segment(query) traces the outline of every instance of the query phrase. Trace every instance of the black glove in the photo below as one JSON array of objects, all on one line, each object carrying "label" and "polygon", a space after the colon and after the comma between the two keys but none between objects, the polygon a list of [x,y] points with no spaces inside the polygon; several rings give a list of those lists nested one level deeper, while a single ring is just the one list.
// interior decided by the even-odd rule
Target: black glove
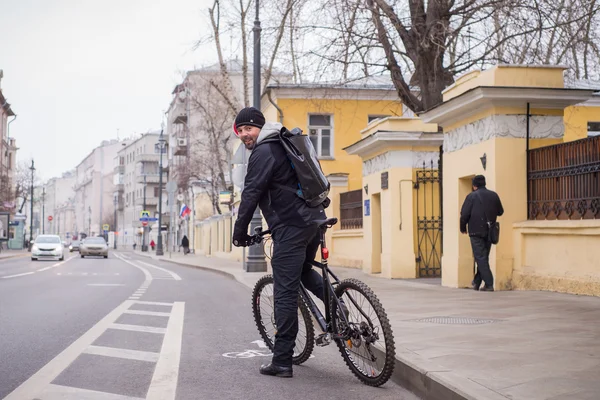
[{"label": "black glove", "polygon": [[325,210],[326,209],[330,206],[331,201],[327,196],[326,198],[322,203],[322,204]]},{"label": "black glove", "polygon": [[246,233],[244,232],[236,232],[235,230],[233,236],[232,241],[234,246],[239,247],[246,247],[250,245],[253,238]]}]

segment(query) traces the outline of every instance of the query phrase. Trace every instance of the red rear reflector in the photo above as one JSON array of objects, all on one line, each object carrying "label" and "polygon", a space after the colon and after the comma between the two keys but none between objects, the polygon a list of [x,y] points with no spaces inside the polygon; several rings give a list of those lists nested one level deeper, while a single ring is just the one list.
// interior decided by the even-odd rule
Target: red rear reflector
[{"label": "red rear reflector", "polygon": [[327,248],[323,248],[322,251],[322,256],[324,259],[328,259],[329,255],[329,250]]}]

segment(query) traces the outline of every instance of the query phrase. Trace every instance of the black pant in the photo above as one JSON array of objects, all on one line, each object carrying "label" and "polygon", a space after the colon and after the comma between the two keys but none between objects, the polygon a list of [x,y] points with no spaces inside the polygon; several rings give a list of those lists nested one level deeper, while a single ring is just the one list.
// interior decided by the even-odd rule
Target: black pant
[{"label": "black pant", "polygon": [[489,255],[492,244],[488,237],[471,236],[470,239],[475,261],[477,264],[477,272],[474,278],[474,282],[477,287],[479,287],[483,279],[486,287],[493,287],[493,276],[489,264]]},{"label": "black pant", "polygon": [[300,282],[319,298],[323,301],[323,283],[322,276],[314,270],[309,262],[314,260],[320,243],[317,225],[302,228],[289,226],[278,228],[272,234],[274,245],[272,265],[274,281],[275,317],[277,327],[272,363],[279,366],[292,366],[293,351],[298,330],[298,301]]}]

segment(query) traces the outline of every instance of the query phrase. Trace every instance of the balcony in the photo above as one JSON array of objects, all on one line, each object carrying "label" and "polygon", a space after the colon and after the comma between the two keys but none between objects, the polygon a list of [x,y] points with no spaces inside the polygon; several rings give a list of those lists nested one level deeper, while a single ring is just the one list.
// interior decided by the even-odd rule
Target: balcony
[{"label": "balcony", "polygon": [[180,114],[174,119],[173,123],[176,124],[187,124],[187,115],[185,114]]},{"label": "balcony", "polygon": [[157,172],[156,174],[152,174],[138,175],[136,178],[136,182],[139,183],[143,184],[144,182],[144,177],[146,178],[146,182],[147,184],[152,183],[159,183],[159,175]]},{"label": "balcony", "polygon": [[117,165],[116,167],[115,165],[114,172],[116,174],[124,174],[125,172],[125,165]]},{"label": "balcony", "polygon": [[174,155],[181,156],[186,156],[187,154],[188,147],[188,143],[186,138],[176,138],[175,148]]},{"label": "balcony", "polygon": [[120,192],[120,193],[124,192],[124,184],[122,183],[120,183],[115,185],[116,191]]},{"label": "balcony", "polygon": [[137,162],[148,163],[158,163],[159,161],[160,154],[156,153],[148,153],[144,154],[140,154],[136,156],[136,160]]},{"label": "balcony", "polygon": [[[157,206],[158,204],[158,198],[154,197],[146,197],[146,203],[145,201],[146,206]],[[135,205],[139,206],[143,206],[144,204],[144,198],[142,197],[137,197],[135,200]]]}]

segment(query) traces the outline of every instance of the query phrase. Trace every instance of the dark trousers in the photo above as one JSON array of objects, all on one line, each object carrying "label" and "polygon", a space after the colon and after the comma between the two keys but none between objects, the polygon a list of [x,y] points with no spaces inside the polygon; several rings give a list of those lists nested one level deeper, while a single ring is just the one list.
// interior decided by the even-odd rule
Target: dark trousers
[{"label": "dark trousers", "polygon": [[314,260],[320,243],[318,227],[316,225],[302,228],[290,226],[278,228],[272,234],[274,246],[272,265],[274,281],[275,319],[277,328],[272,361],[276,366],[292,366],[292,359],[295,342],[298,331],[298,301],[300,282],[319,298],[323,301],[323,283],[322,276],[314,270],[309,262]]},{"label": "dark trousers", "polygon": [[486,287],[493,287],[493,276],[489,264],[489,255],[492,244],[488,237],[471,236],[470,239],[474,257],[477,264],[477,271],[474,278],[474,282],[477,287],[481,286],[482,279]]}]

